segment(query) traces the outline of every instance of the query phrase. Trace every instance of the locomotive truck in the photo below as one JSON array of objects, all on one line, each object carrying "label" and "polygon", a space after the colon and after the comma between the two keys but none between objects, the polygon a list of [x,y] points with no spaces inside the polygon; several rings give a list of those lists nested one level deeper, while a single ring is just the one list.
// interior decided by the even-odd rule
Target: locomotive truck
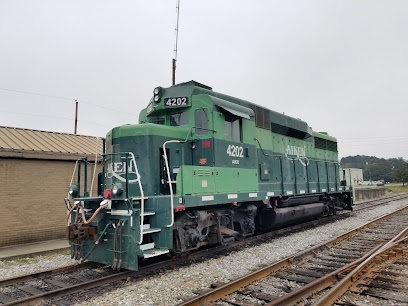
[{"label": "locomotive truck", "polygon": [[215,92],[209,87],[194,81],[190,81],[166,88],[158,87],[154,89],[153,96],[145,109],[141,111],[138,124],[115,127],[106,135],[102,157],[102,171],[98,176],[98,196],[89,195],[87,172],[88,162],[86,158],[78,160],[74,171],[77,180],[69,187],[69,198],[65,198],[69,211],[67,218],[67,237],[70,241],[71,253],[74,258],[111,265],[115,269],[137,270],[140,260],[168,253],[180,253],[195,250],[203,246],[228,243],[262,232],[311,219],[328,216],[344,209],[351,210],[353,205],[352,190],[339,176],[337,141],[326,133],[313,131],[306,122],[265,108],[241,99]]}]

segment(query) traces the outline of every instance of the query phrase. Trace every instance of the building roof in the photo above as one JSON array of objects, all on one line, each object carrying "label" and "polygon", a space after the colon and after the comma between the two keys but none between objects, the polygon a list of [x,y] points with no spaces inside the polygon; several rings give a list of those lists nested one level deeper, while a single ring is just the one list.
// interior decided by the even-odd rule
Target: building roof
[{"label": "building roof", "polygon": [[[76,135],[72,134],[37,130],[9,127],[4,127],[0,126],[0,157],[30,158],[39,159],[74,160],[86,156],[93,161],[97,150],[99,157],[103,151],[103,138],[99,138],[91,136]],[[96,147],[97,141],[99,146]]]}]

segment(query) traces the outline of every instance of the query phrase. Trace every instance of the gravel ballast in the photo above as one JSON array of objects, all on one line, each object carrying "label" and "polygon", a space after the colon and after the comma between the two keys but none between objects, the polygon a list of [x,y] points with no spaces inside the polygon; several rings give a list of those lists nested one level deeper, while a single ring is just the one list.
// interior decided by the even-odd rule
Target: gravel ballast
[{"label": "gravel ballast", "polygon": [[41,256],[22,258],[17,259],[13,260],[6,260],[0,261],[0,280],[18,276],[23,275],[50,270],[57,268],[71,265],[78,264],[78,261],[73,260],[69,255],[47,255],[45,256]]},{"label": "gravel ballast", "polygon": [[[211,284],[217,282],[226,282],[237,278],[256,270],[261,266],[265,266],[337,236],[376,218],[408,204],[408,200],[399,200],[383,206],[375,207],[370,210],[366,210],[351,217],[315,228],[274,239],[267,243],[253,247],[233,252],[227,256],[222,256],[199,263],[195,263],[186,267],[177,268],[168,272],[157,274],[132,283],[127,286],[108,292],[102,296],[96,297],[81,303],[81,305],[174,305],[183,301],[179,298],[194,297],[193,290],[208,289]],[[14,261],[0,261],[0,279],[8,278],[29,273],[38,272],[75,263],[76,261],[71,260],[69,255],[52,256],[27,258],[27,262],[22,263],[18,260]]]}]

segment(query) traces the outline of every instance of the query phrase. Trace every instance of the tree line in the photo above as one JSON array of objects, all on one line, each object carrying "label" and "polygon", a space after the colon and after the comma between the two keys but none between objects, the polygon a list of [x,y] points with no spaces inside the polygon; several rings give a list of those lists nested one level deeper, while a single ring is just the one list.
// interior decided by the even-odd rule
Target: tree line
[{"label": "tree line", "polygon": [[402,157],[398,158],[391,158],[389,159],[379,158],[372,156],[356,155],[358,156],[351,156],[345,157],[340,160],[340,168],[358,168],[363,169],[364,180],[367,181],[371,179],[373,181],[378,181],[382,180],[386,182],[402,182],[404,185],[408,180],[408,163]]}]

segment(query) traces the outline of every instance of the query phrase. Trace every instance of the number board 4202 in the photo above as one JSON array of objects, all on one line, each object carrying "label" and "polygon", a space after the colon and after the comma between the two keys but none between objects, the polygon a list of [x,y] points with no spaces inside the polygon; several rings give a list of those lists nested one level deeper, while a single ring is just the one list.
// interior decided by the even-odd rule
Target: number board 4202
[{"label": "number board 4202", "polygon": [[189,101],[188,97],[176,97],[172,98],[165,98],[164,105],[166,107],[184,107],[189,106]]}]

